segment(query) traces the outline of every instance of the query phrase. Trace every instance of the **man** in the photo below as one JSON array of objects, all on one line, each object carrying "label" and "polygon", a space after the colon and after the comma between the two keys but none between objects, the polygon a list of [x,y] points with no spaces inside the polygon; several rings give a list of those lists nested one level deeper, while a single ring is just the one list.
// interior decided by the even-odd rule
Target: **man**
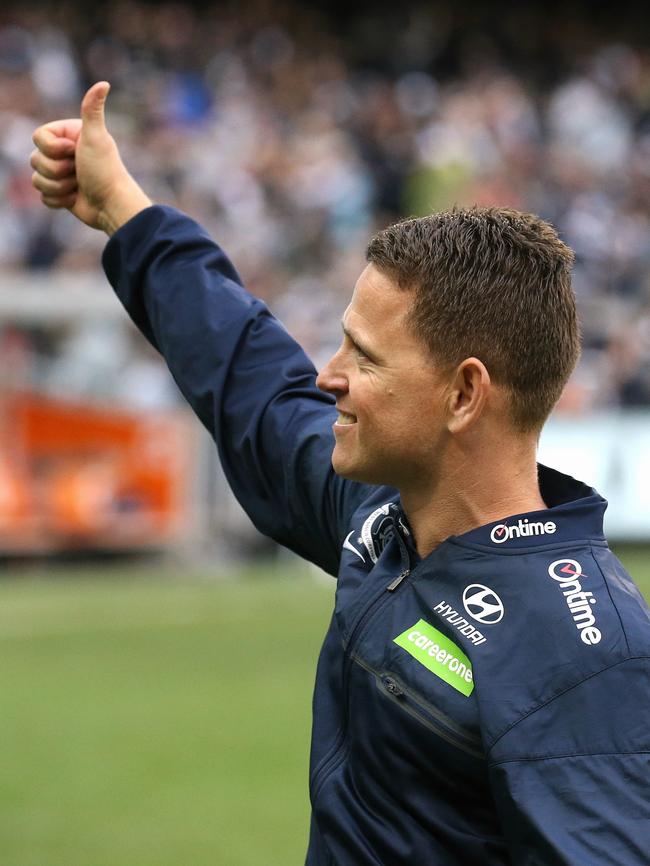
[{"label": "man", "polygon": [[459,211],[398,224],[375,237],[343,321],[343,345],[320,374],[261,303],[246,293],[228,259],[194,222],[171,208],[154,207],[126,170],[103,121],[108,84],[98,82],[85,95],[80,119],[49,123],[34,132],[33,182],[48,207],[68,207],[79,219],[112,235],[103,257],[106,273],[137,326],[162,353],[188,401],[215,438],[231,485],[259,529],[339,577],[335,613],[320,656],[315,694],[310,786],[313,813],[308,866],[442,866],[647,864],[650,847],[650,621],[647,606],[602,537],[604,499],[577,481],[535,464],[537,437],[578,356],[578,333],[570,277],[571,254],[548,224],[529,215],[494,208]]}]

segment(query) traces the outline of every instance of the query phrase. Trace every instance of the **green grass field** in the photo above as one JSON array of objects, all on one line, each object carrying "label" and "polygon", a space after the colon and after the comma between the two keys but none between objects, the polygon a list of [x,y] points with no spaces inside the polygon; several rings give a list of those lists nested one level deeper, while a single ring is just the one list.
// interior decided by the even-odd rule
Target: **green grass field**
[{"label": "green grass field", "polygon": [[[330,615],[334,583],[314,579],[307,567],[288,562],[216,582],[205,574],[178,575],[167,567],[23,572],[0,579],[0,741],[3,749],[0,794],[0,854],[3,866],[289,866],[303,864],[308,824],[307,773],[311,693],[317,652]],[[645,593],[650,598],[650,551],[628,549],[619,552]]]}]

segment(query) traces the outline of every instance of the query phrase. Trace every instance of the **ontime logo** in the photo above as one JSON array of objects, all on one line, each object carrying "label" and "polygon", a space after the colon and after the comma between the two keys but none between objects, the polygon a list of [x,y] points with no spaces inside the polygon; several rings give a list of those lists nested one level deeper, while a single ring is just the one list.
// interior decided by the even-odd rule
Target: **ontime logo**
[{"label": "ontime logo", "polygon": [[576,560],[568,558],[554,561],[548,566],[548,575],[559,584],[566,603],[582,641],[589,646],[600,642],[602,635],[596,624],[596,620],[592,607],[598,602],[592,592],[584,589],[580,580],[587,577],[582,570],[582,565]]},{"label": "ontime logo", "polygon": [[557,526],[553,521],[537,522],[532,522],[525,518],[519,519],[517,523],[511,525],[505,524],[498,524],[491,530],[490,537],[491,541],[496,544],[501,544],[514,538],[526,537],[550,534],[556,533]]}]

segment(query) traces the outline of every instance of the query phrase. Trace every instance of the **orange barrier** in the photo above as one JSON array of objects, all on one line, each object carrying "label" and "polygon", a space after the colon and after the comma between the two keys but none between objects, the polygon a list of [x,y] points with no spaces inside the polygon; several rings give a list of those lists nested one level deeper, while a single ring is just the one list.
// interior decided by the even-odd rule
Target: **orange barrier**
[{"label": "orange barrier", "polygon": [[190,527],[191,483],[195,475],[193,426],[182,413],[141,414],[67,403],[31,393],[5,395],[0,401],[0,552],[42,552],[77,549],[135,550],[165,547],[181,541]]}]

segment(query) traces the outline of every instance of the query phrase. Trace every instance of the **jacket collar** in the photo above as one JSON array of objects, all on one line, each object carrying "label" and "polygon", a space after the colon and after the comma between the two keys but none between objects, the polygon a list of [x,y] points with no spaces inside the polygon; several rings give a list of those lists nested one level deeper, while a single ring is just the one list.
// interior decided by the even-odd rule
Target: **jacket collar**
[{"label": "jacket collar", "polygon": [[[587,540],[604,542],[603,518],[608,502],[592,488],[582,482],[551,468],[538,463],[538,473],[541,495],[548,509],[517,514],[479,527],[457,536],[449,536],[436,550],[451,542],[507,553],[540,546]],[[399,501],[384,506],[387,514],[390,506],[395,528],[403,543],[417,556],[408,522]]]},{"label": "jacket collar", "polygon": [[490,523],[449,539],[464,544],[477,545],[504,552],[551,544],[582,540],[604,541],[603,518],[608,502],[594,490],[582,482],[551,468],[538,464],[538,470],[541,495],[547,505],[548,509],[518,514]]}]

